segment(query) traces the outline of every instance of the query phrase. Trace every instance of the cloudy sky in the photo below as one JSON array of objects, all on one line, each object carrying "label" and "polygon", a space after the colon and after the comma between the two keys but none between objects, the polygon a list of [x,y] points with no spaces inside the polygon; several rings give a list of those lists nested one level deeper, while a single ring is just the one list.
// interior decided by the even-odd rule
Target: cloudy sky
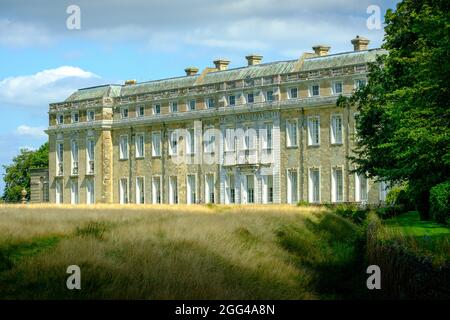
[{"label": "cloudy sky", "polygon": [[[380,0],[121,0],[73,0],[69,1],[39,0],[0,0],[0,111],[0,165],[8,164],[21,147],[36,148],[46,141],[44,130],[48,123],[48,103],[62,101],[78,88],[107,83],[122,83],[126,78],[141,81],[183,75],[185,67],[192,65],[202,68],[210,66],[215,58],[224,57],[231,60],[230,68],[246,65],[245,54],[256,53],[263,55],[265,62],[278,60],[295,59],[316,44],[330,45],[332,53],[352,50],[350,40],[357,35],[365,36],[371,40],[370,48],[381,46],[384,33],[382,29],[369,29],[366,22],[374,12],[367,9],[374,5],[380,7],[382,23],[385,10],[395,6],[396,1]],[[80,29],[68,29],[66,22],[70,15],[66,9],[73,4],[80,8]],[[0,182],[0,193],[3,189],[3,182]]]}]

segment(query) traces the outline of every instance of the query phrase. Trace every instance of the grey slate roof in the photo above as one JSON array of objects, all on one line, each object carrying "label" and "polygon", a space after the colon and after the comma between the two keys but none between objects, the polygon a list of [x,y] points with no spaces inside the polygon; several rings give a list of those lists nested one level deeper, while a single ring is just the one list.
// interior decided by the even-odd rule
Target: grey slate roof
[{"label": "grey slate roof", "polygon": [[[105,97],[114,97],[125,96],[191,87],[195,84],[200,74],[191,76],[187,76],[143,82],[131,85],[107,85],[80,89],[64,101],[68,102],[90,99],[95,99]],[[293,72],[296,64],[298,60],[291,60],[287,61],[280,61],[218,71],[207,73],[201,81],[200,85],[205,85],[249,78],[263,77]],[[306,58],[299,72],[317,70],[327,68],[336,68],[351,65],[362,64],[375,61],[377,55],[387,53],[387,51],[380,49],[371,49],[373,50],[341,53],[318,57]]]}]

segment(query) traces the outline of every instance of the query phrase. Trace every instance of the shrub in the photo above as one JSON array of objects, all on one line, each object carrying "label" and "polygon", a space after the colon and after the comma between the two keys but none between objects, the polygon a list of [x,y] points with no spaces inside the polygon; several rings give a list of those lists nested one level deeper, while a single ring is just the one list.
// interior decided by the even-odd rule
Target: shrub
[{"label": "shrub", "polygon": [[439,184],[430,189],[430,214],[433,218],[435,220],[440,223],[448,223],[450,216],[450,180]]},{"label": "shrub", "polygon": [[334,209],[335,214],[336,214],[343,217],[348,218],[358,223],[362,223],[365,219],[367,215],[369,210],[367,208],[363,208],[358,206],[354,204],[338,204]]},{"label": "shrub", "polygon": [[402,205],[392,205],[385,207],[381,207],[376,210],[377,215],[381,218],[384,219],[391,218],[395,216],[399,215],[405,212],[404,206]]},{"label": "shrub", "polygon": [[309,202],[302,200],[297,202],[297,206],[309,206]]}]

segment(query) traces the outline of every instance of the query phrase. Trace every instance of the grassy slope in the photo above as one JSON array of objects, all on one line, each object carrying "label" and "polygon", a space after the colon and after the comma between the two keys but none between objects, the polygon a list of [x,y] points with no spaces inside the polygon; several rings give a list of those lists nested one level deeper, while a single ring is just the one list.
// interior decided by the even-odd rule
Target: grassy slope
[{"label": "grassy slope", "polygon": [[[119,298],[158,299],[304,299],[350,297],[356,295],[365,273],[360,268],[360,230],[354,224],[316,208],[298,208],[290,206],[218,207],[195,206],[123,207],[99,207],[93,208],[0,206],[0,298]],[[70,291],[66,289],[66,267],[73,264],[80,265],[82,277],[82,291]]]}]

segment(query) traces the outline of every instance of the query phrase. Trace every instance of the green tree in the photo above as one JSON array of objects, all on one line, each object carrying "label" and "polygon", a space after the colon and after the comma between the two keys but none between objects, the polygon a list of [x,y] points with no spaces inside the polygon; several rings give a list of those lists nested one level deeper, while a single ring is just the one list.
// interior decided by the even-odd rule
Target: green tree
[{"label": "green tree", "polygon": [[449,98],[450,8],[450,0],[404,0],[397,4],[396,10],[388,10],[385,17],[385,39],[382,47],[388,50],[387,54],[379,56],[376,63],[371,65],[367,85],[348,98],[341,97],[337,104],[343,106],[355,105],[359,112],[357,127],[358,138],[356,143],[355,154],[351,159],[356,166],[358,173],[367,173],[369,177],[374,177],[395,182],[408,182],[410,193],[422,218],[426,220],[429,216],[429,202],[430,188],[449,179],[450,175],[450,119]]},{"label": "green tree", "polygon": [[21,192],[24,187],[28,194],[28,199],[30,194],[30,168],[41,168],[48,167],[48,143],[46,142],[38,150],[34,151],[26,149],[21,149],[19,155],[13,158],[12,164],[3,166],[5,170],[4,179],[5,185],[4,192],[2,196],[3,201],[8,202],[19,202],[21,198]]}]

